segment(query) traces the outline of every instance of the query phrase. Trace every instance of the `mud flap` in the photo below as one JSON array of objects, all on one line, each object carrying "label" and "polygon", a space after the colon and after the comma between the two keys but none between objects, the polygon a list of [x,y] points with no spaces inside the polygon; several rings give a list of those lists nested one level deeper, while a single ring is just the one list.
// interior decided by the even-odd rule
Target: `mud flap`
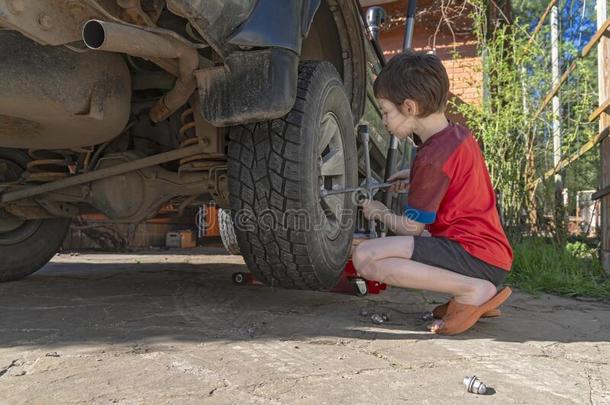
[{"label": "mud flap", "polygon": [[296,98],[299,56],[290,50],[279,48],[270,48],[261,50],[245,52],[234,52],[227,57],[223,66],[199,70],[195,74],[197,79],[201,102],[202,113],[205,119],[213,125],[219,127],[270,120],[278,118],[288,113],[294,105]]}]

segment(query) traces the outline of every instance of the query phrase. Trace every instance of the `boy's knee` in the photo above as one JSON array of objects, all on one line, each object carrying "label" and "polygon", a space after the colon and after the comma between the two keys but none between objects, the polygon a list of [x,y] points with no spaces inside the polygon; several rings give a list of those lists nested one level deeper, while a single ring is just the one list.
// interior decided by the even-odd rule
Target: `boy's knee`
[{"label": "boy's knee", "polygon": [[361,246],[356,246],[354,249],[352,256],[352,261],[356,269],[359,269],[362,265],[364,257],[364,252]]},{"label": "boy's knee", "polygon": [[359,275],[363,277],[367,278],[367,274],[371,267],[370,265],[373,259],[373,256],[369,250],[363,245],[361,245],[356,248],[352,257],[352,261]]}]

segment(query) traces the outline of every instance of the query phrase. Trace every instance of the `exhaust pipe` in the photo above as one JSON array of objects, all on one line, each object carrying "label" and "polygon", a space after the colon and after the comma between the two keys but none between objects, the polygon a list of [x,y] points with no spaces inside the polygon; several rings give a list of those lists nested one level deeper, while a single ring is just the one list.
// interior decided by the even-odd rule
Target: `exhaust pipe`
[{"label": "exhaust pipe", "polygon": [[158,101],[150,112],[150,117],[153,122],[157,123],[166,119],[186,103],[196,89],[197,85],[194,73],[199,67],[199,56],[197,50],[174,38],[151,32],[138,28],[121,24],[95,20],[89,20],[83,27],[82,36],[84,43],[88,48],[93,50],[123,53],[133,56],[148,59],[160,65],[155,59],[177,59],[178,63],[176,86]]}]

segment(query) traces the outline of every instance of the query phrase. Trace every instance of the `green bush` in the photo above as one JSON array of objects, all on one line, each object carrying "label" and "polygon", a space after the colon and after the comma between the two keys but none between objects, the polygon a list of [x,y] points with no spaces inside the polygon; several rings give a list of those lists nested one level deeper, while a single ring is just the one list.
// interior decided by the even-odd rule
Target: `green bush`
[{"label": "green bush", "polygon": [[597,248],[581,241],[570,242],[563,246],[558,246],[550,240],[539,238],[530,238],[514,244],[514,263],[508,282],[529,292],[535,294],[542,292],[546,292],[569,296],[580,296],[600,298],[610,298],[610,279],[605,276],[597,255]]},{"label": "green bush", "polygon": [[581,241],[576,241],[574,242],[568,242],[566,245],[566,249],[568,253],[577,258],[582,259],[594,259],[598,257],[597,253],[597,249],[595,247],[591,247],[585,243]]}]

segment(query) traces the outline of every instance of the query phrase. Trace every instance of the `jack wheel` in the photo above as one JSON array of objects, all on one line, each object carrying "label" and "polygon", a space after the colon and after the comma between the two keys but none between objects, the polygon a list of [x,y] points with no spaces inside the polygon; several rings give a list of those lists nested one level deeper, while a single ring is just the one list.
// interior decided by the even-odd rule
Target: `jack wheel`
[{"label": "jack wheel", "polygon": [[232,275],[232,280],[235,285],[245,285],[247,281],[247,276],[245,273],[241,272],[237,272]]},{"label": "jack wheel", "polygon": [[363,297],[367,295],[368,295],[368,288],[366,280],[358,277],[359,278],[354,279],[354,287],[355,295],[359,297]]}]

